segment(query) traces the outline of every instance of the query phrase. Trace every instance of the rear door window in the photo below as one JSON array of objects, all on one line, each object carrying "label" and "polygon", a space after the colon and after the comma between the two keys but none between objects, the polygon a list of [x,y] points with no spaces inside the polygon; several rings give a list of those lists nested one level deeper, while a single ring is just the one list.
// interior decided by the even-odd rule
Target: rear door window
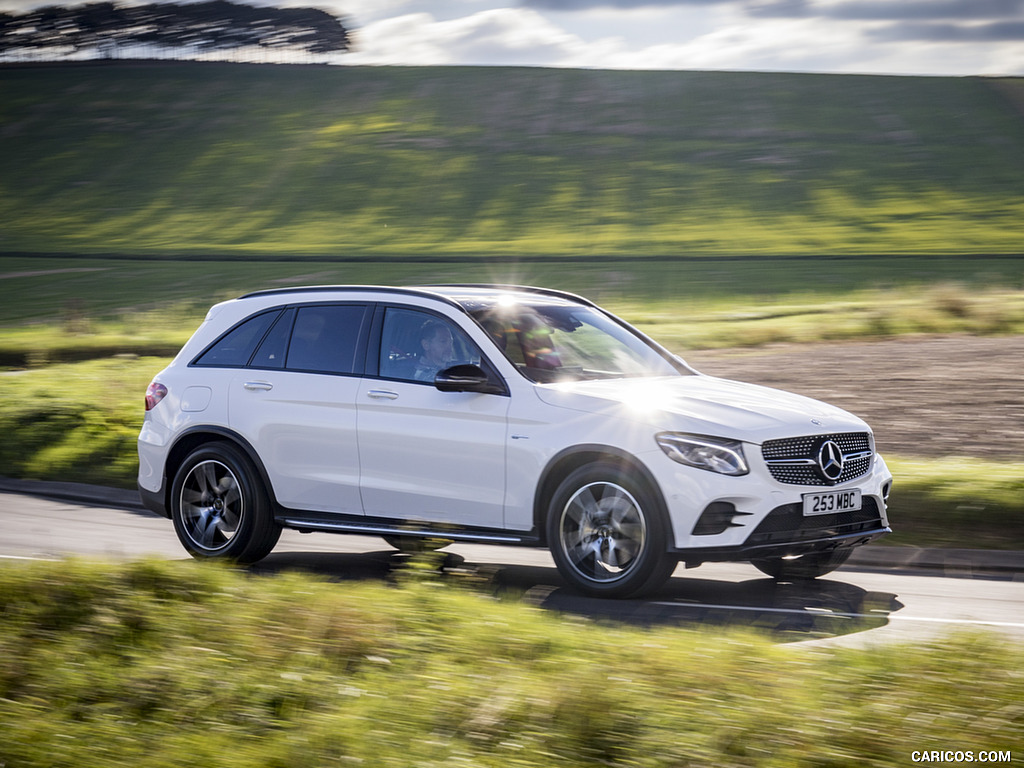
[{"label": "rear door window", "polygon": [[357,355],[360,337],[367,313],[366,305],[318,305],[299,307],[296,311],[286,363],[286,369],[321,373],[350,374],[357,371]]}]

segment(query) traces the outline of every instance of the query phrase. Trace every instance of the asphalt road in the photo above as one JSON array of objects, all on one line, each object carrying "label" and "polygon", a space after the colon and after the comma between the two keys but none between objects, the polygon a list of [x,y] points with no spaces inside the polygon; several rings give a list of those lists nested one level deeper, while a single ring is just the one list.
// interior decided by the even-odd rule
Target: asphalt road
[{"label": "asphalt road", "polygon": [[[822,579],[804,584],[777,584],[747,564],[709,564],[690,571],[680,567],[665,588],[644,600],[596,600],[573,593],[561,581],[547,552],[541,550],[473,545],[451,545],[443,578],[472,580],[486,589],[521,595],[523,600],[562,613],[643,625],[760,627],[782,642],[871,646],[896,641],[923,643],[959,630],[990,630],[1024,641],[1024,574],[981,575],[970,571],[942,572],[847,566]],[[0,563],[15,566],[22,561],[80,556],[109,559],[131,559],[149,555],[171,559],[186,559],[169,521],[146,512],[49,499],[14,493],[0,493]],[[335,580],[390,579],[405,563],[405,557],[391,550],[380,538],[285,532],[275,552],[251,569],[256,574],[271,574],[289,569],[304,569]]]}]

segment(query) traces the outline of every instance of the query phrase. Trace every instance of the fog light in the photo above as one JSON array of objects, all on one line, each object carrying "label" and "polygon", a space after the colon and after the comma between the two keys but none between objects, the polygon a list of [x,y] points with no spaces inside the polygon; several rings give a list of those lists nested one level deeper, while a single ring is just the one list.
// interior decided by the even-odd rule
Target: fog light
[{"label": "fog light", "polygon": [[716,535],[734,527],[742,527],[743,523],[734,521],[737,516],[747,516],[752,513],[739,512],[731,502],[713,502],[705,508],[693,529],[693,535]]}]

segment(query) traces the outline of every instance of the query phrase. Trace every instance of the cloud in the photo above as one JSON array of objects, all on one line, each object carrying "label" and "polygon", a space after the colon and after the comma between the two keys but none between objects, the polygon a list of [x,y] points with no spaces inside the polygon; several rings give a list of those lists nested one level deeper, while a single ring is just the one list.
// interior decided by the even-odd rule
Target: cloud
[{"label": "cloud", "polygon": [[908,21],[913,20],[926,22],[947,21],[1012,20],[1021,18],[1024,13],[1024,0],[912,0],[908,2],[891,0],[844,0],[832,3],[810,0],[748,0],[744,4],[746,12],[753,17],[796,18],[808,18],[817,17],[842,21]]},{"label": "cloud", "polygon": [[890,0],[851,0],[822,8],[824,15],[834,19],[871,21],[878,20],[957,20],[970,21],[975,20],[1019,18],[1024,12],[1024,0],[915,0],[911,2],[894,2]]},{"label": "cloud", "polygon": [[1024,21],[1008,21],[995,23],[974,25],[966,25],[935,23],[910,23],[891,25],[870,31],[866,34],[879,41],[890,42],[925,41],[929,42],[962,43],[1024,42]]},{"label": "cloud", "polygon": [[814,15],[810,0],[753,0],[745,4],[745,10],[750,16],[762,18],[807,18]]},{"label": "cloud", "polygon": [[579,55],[584,43],[580,38],[566,32],[536,12],[528,9],[499,8],[480,12],[465,17],[439,21],[429,13],[415,13],[371,23],[357,31],[357,52],[345,56],[345,64],[463,64],[565,66],[564,61]]},{"label": "cloud", "polygon": [[[895,3],[906,9],[909,19],[836,19],[821,12],[827,10],[849,12],[855,5],[865,12],[878,4],[851,0],[827,3],[804,0],[738,0],[716,6],[716,22],[699,29],[675,11],[658,10],[658,28],[669,31],[659,39],[632,36],[627,25],[617,23],[616,13],[601,12],[597,23],[584,33],[566,17],[546,15],[534,7],[498,7],[462,16],[450,12],[446,19],[429,12],[410,12],[391,18],[379,18],[355,29],[357,50],[338,60],[346,64],[445,65],[490,65],[679,70],[696,69],[931,74],[1005,74],[1021,71],[1024,47],[1016,45],[1020,25],[1011,18],[971,23],[959,20],[918,20],[913,14],[923,3]],[[947,15],[964,11],[961,2],[928,3]],[[998,8],[989,0],[976,0],[978,12],[994,13]],[[751,8],[775,8],[775,15],[765,13],[752,23]],[[651,24],[647,16],[632,28]],[[404,9],[427,7],[409,2]]]},{"label": "cloud", "polygon": [[823,25],[812,19],[774,20],[752,25],[738,18],[733,21],[674,48],[676,53],[674,68],[735,70],[746,69],[771,70],[817,70],[847,67],[852,58],[858,54],[859,42],[856,31],[834,26]]},{"label": "cloud", "polygon": [[910,2],[893,2],[886,0],[847,0],[822,9],[827,18],[843,22],[894,22],[883,26],[872,25],[864,30],[865,38],[872,41],[890,43],[913,41],[943,43],[979,43],[1024,41],[1024,0],[914,0]]},{"label": "cloud", "polygon": [[738,0],[521,0],[520,5],[544,10],[562,12],[585,11],[600,9],[627,10],[654,8],[675,8],[693,6],[708,6],[733,4]]},{"label": "cloud", "polygon": [[879,21],[884,20],[970,20],[1015,18],[1024,13],[1024,0],[840,0],[834,3],[827,0],[520,0],[520,5],[549,11],[580,12],[598,9],[629,10],[645,8],[682,8],[700,6],[739,6],[752,17],[798,18],[820,17],[841,20]]},{"label": "cloud", "polygon": [[451,63],[441,43],[424,33],[435,21],[429,14],[407,14],[358,27],[354,34],[354,51],[345,56],[344,61],[351,64],[413,64],[428,65]]}]

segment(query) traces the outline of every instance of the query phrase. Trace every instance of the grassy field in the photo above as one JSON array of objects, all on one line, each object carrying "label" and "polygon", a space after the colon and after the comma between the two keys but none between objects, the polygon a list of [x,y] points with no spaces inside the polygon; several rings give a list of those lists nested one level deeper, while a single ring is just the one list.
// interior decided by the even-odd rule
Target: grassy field
[{"label": "grassy field", "polygon": [[324,583],[299,575],[259,577],[192,563],[140,562],[114,566],[73,561],[0,567],[0,762],[11,768],[144,765],[267,768],[358,764],[369,768],[453,765],[623,767],[695,766],[797,768],[912,765],[912,751],[937,749],[1010,752],[1017,760],[1024,741],[1022,647],[980,633],[860,651],[779,643],[865,629],[822,617],[813,630],[770,637],[732,629],[634,629],[546,613],[518,600],[498,600],[415,567],[398,574],[396,584]]},{"label": "grassy field", "polygon": [[708,72],[625,72],[483,68],[369,68],[118,62],[85,65],[0,67],[0,221],[0,252],[219,256],[278,259],[292,256],[465,257],[640,255],[1020,253],[1024,248],[1024,79],[876,77]]}]

